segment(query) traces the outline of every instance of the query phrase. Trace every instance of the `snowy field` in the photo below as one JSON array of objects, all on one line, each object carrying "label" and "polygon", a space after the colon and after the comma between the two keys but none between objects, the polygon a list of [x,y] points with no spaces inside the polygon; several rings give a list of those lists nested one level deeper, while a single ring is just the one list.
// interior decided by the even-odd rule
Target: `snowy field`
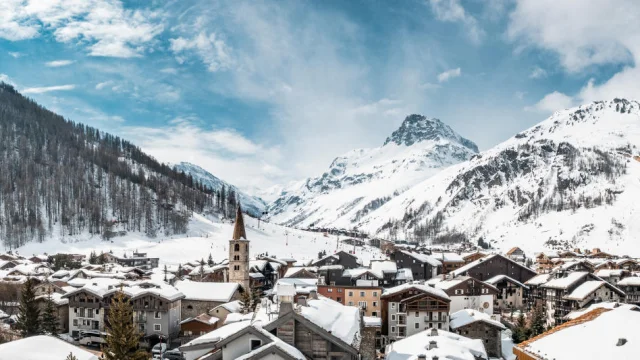
[{"label": "snowy field", "polygon": [[[135,250],[146,253],[151,257],[160,257],[160,263],[170,265],[208,258],[210,253],[216,263],[228,257],[228,242],[233,232],[233,223],[229,221],[223,222],[212,220],[196,214],[191,221],[186,235],[150,239],[139,233],[132,233],[106,241],[97,236],[86,235],[82,236],[50,238],[43,243],[31,242],[18,249],[19,254],[26,256],[45,253],[50,254],[61,252],[86,254],[112,251],[117,255],[126,253],[129,257]],[[327,254],[340,250],[353,251],[354,247],[337,242],[337,236],[324,237],[322,233],[309,232],[285,227],[270,223],[260,222],[260,229],[256,219],[245,216],[246,231],[251,244],[251,258],[263,253],[280,258],[293,258],[299,261],[317,259],[319,251],[326,250]],[[355,247],[355,253],[367,265],[371,259],[382,259],[379,249],[372,247]]]}]

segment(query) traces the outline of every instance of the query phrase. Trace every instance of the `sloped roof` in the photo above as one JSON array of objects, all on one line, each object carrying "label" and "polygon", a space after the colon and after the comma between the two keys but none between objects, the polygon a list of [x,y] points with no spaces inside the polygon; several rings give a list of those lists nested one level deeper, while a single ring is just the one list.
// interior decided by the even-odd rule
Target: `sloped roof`
[{"label": "sloped roof", "polygon": [[415,283],[407,283],[390,288],[384,290],[381,297],[386,297],[400,293],[406,291],[410,289],[414,289],[424,293],[429,294],[434,296],[445,300],[450,301],[449,296],[441,289],[427,285],[413,282]]},{"label": "sloped roof", "polygon": [[472,323],[480,321],[498,328],[502,329],[506,329],[504,325],[498,321],[491,319],[491,316],[485,313],[481,312],[471,309],[465,309],[452,313],[450,316],[450,327],[454,330]]},{"label": "sloped roof", "polygon": [[[426,355],[426,359],[432,359],[435,355],[440,359],[473,360],[482,359],[488,359],[483,342],[479,339],[472,339],[450,332],[443,330],[429,329],[406,338],[397,341],[387,346],[385,360],[417,360],[419,355]],[[437,347],[429,351],[428,346],[430,341],[435,341]],[[435,330],[436,335],[430,334]]]},{"label": "sloped roof", "polygon": [[185,300],[209,301],[214,302],[229,302],[238,289],[240,284],[234,283],[199,282],[185,280],[174,283],[176,288],[185,295]]},{"label": "sloped roof", "polygon": [[571,272],[566,277],[553,279],[549,281],[542,286],[546,288],[561,289],[566,289],[589,274],[588,272]]},{"label": "sloped roof", "polygon": [[242,211],[240,205],[239,205],[237,209],[232,240],[247,240],[246,230],[245,229]]},{"label": "sloped roof", "polygon": [[35,336],[0,344],[0,359],[30,360],[51,360],[66,359],[70,352],[79,360],[98,360],[97,356],[85,350],[68,343],[58,338],[51,336],[39,335]]}]

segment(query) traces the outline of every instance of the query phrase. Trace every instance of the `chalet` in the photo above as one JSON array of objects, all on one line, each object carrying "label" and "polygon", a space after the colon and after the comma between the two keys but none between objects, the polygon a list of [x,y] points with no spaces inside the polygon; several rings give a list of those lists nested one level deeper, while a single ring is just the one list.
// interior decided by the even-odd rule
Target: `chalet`
[{"label": "chalet", "polygon": [[558,257],[560,258],[567,259],[571,259],[584,258],[585,256],[581,251],[580,249],[576,249],[573,251],[567,250],[558,252]]},{"label": "chalet", "polygon": [[345,271],[343,265],[326,265],[318,268],[318,274],[320,281],[318,281],[322,284],[330,285],[341,284],[343,273]]},{"label": "chalet", "polygon": [[382,274],[374,271],[368,268],[360,268],[356,269],[348,269],[343,272],[342,276],[336,283],[337,285],[354,286],[358,285],[369,286],[378,286],[384,279]]},{"label": "chalet", "polygon": [[619,259],[615,260],[616,265],[617,264],[618,268],[623,269],[630,271],[640,271],[640,264],[637,260],[626,258],[622,258],[624,259]]},{"label": "chalet", "polygon": [[460,268],[452,272],[453,277],[464,275],[472,277],[481,281],[492,278],[498,275],[506,275],[515,280],[523,283],[537,275],[535,271],[511,259],[499,254],[493,254],[483,258],[479,259]]},{"label": "chalet", "polygon": [[586,259],[581,260],[568,261],[560,265],[555,267],[552,272],[591,272],[591,273],[595,271],[595,265],[590,261]]},{"label": "chalet", "polygon": [[550,252],[541,252],[536,254],[535,255],[535,260],[537,272],[540,273],[550,272],[553,268],[559,264],[559,259],[558,254]]},{"label": "chalet", "polygon": [[403,360],[462,359],[469,359],[480,360],[489,359],[482,340],[476,339],[471,339],[461,335],[447,331],[432,328],[417,333],[404,339],[400,339],[392,344],[387,345],[385,352],[385,360]]},{"label": "chalet", "polygon": [[211,316],[207,314],[200,314],[199,316],[193,317],[188,318],[180,322],[180,338],[183,343],[187,342],[195,338],[206,334],[216,329],[222,322],[217,318]]},{"label": "chalet", "polygon": [[498,293],[498,289],[494,286],[467,276],[461,276],[451,279],[447,279],[433,278],[426,283],[432,285],[444,291],[451,299],[450,308],[451,313],[466,309],[472,309],[489,314],[493,314],[494,304],[494,299]]},{"label": "chalet", "polygon": [[52,293],[52,294],[56,293],[61,295],[66,293],[69,288],[69,283],[62,281],[49,281],[48,280],[39,284],[34,287],[34,292],[36,296],[45,295]]},{"label": "chalet", "polygon": [[514,355],[520,360],[561,359],[565,360],[636,359],[640,351],[640,332],[635,331],[635,326],[640,320],[640,310],[621,307],[611,309],[602,308],[594,310],[549,331],[516,345],[513,349]]},{"label": "chalet", "polygon": [[408,283],[391,288],[385,289],[382,296],[382,323],[383,335],[390,342],[411,336],[429,328],[449,329],[449,314],[451,298],[442,290],[429,285],[414,283]]},{"label": "chalet", "polygon": [[189,318],[194,318],[203,313],[207,313],[212,309],[220,305],[231,301],[240,299],[241,287],[236,283],[225,283],[197,282],[186,280],[176,282],[175,286],[184,296],[181,302],[181,320],[185,320]]},{"label": "chalet", "polygon": [[494,286],[498,289],[498,293],[494,301],[495,310],[501,310],[522,309],[526,307],[527,303],[526,299],[528,298],[528,286],[506,275],[498,275],[485,281],[486,283]]},{"label": "chalet", "polygon": [[65,298],[62,298],[62,294],[58,293],[52,293],[49,298],[49,295],[41,295],[36,297],[35,300],[40,310],[41,318],[45,310],[48,299],[50,299],[54,305],[54,315],[58,321],[58,331],[61,333],[68,333],[69,329],[69,305],[68,307],[69,300]]},{"label": "chalet", "polygon": [[598,248],[594,248],[588,256],[590,258],[610,259],[615,259],[618,257],[616,256],[602,251]]},{"label": "chalet", "polygon": [[318,285],[317,293],[344,305],[359,307],[363,316],[376,317],[381,317],[381,302],[380,297],[382,294],[383,288],[374,286],[346,286]]},{"label": "chalet", "polygon": [[626,296],[626,302],[632,304],[640,304],[640,277],[632,276],[634,277],[627,277],[619,281],[616,286],[625,292]]},{"label": "chalet", "polygon": [[501,332],[507,328],[501,322],[494,319],[488,314],[471,309],[466,309],[451,313],[450,327],[452,332],[459,334],[472,339],[477,339],[481,340],[485,347],[487,354],[490,358],[502,358],[502,349]]},{"label": "chalet", "polygon": [[280,278],[284,277],[284,275],[289,267],[292,267],[296,261],[292,259],[278,259],[273,257],[263,256],[258,256],[256,260],[264,260],[269,262],[275,273],[275,277],[273,280],[273,285]]},{"label": "chalet", "polygon": [[528,306],[530,308],[540,303],[544,303],[546,300],[546,289],[542,288],[542,286],[551,279],[553,275],[548,273],[543,273],[536,276],[530,279],[526,282],[524,284],[529,287]]},{"label": "chalet", "polygon": [[611,301],[624,302],[625,294],[623,291],[592,274],[585,272],[575,272],[567,274],[557,274],[555,278],[540,286],[546,290],[546,302],[547,324],[553,326],[563,323],[563,319],[569,312],[587,307],[593,303],[605,301]]},{"label": "chalet", "polygon": [[355,256],[344,251],[339,251],[334,254],[328,255],[310,264],[312,266],[318,267],[328,265],[342,265],[346,269],[358,268],[358,267],[362,266],[361,261]]},{"label": "chalet", "polygon": [[484,253],[479,251],[475,252],[469,253],[463,253],[461,254],[465,264],[475,261],[488,255]]},{"label": "chalet", "polygon": [[145,253],[134,252],[131,257],[120,257],[110,253],[105,253],[104,255],[109,262],[116,263],[122,266],[131,267],[138,267],[149,270],[153,269],[158,267],[159,258],[153,258],[147,257],[147,254]]},{"label": "chalet", "polygon": [[616,285],[620,281],[626,277],[630,276],[630,272],[628,270],[620,269],[603,269],[595,271],[595,275],[610,283],[611,284]]},{"label": "chalet", "polygon": [[[270,261],[264,260],[251,260],[249,263],[249,269],[250,273],[263,275],[254,278],[258,279],[260,278],[264,280],[260,280],[261,285],[260,287],[256,286],[252,286],[253,290],[254,289],[258,288],[263,291],[273,288],[273,287],[279,278],[279,274]],[[278,266],[281,264],[277,264]]]},{"label": "chalet", "polygon": [[318,277],[317,273],[319,269],[316,267],[292,267],[288,269],[283,278],[298,278],[317,279]]},{"label": "chalet", "polygon": [[210,315],[219,319],[220,323],[225,323],[226,319],[229,314],[238,313],[242,312],[242,305],[239,300],[236,300],[217,306],[209,311],[209,315]]},{"label": "chalet", "polygon": [[510,249],[510,250],[506,252],[506,256],[510,259],[517,262],[525,264],[526,256],[523,250],[518,247],[514,247]]},{"label": "chalet", "polygon": [[463,257],[457,253],[447,252],[443,252],[439,253],[433,252],[430,256],[438,260],[442,263],[442,273],[447,274],[452,271],[457,269],[464,265],[465,265],[465,261]]},{"label": "chalet", "polygon": [[411,269],[413,280],[427,280],[438,275],[438,274],[442,273],[442,263],[438,260],[428,255],[402,250],[396,250],[391,257],[395,262],[397,268],[406,268]]}]

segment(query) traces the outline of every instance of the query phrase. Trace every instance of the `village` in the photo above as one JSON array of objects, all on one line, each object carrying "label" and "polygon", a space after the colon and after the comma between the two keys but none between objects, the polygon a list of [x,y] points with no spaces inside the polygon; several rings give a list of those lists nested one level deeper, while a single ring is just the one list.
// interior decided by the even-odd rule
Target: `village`
[{"label": "village", "polygon": [[[110,321],[114,299],[122,295],[133,308],[131,320],[140,334],[137,346],[148,351],[149,358],[195,360],[230,359],[386,359],[390,360],[455,359],[520,359],[527,360],[562,359],[569,353],[579,359],[632,358],[640,351],[638,337],[630,326],[640,319],[640,263],[635,259],[594,249],[575,249],[526,255],[518,246],[503,253],[468,245],[445,248],[378,240],[377,244],[387,259],[372,259],[366,264],[346,248],[330,253],[321,252],[315,260],[300,263],[295,259],[251,254],[251,239],[247,238],[243,214],[239,207],[229,242],[227,260],[217,263],[210,258],[168,266],[142,252],[120,257],[110,253],[34,255],[29,257],[0,253],[0,359],[14,359],[22,352],[42,352],[41,358],[99,359],[112,325]],[[37,334],[25,332],[23,316],[30,306],[37,306],[41,327]],[[348,245],[363,246],[363,240],[344,239]]]}]

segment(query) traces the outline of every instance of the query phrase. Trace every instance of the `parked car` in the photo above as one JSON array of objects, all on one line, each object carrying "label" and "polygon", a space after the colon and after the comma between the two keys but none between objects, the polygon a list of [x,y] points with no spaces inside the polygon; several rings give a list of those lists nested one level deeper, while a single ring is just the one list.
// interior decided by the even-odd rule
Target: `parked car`
[{"label": "parked car", "polygon": [[106,339],[107,333],[94,330],[86,330],[84,331],[80,331],[79,336],[79,341],[78,339],[80,345],[94,346],[98,346],[106,343]]},{"label": "parked car", "polygon": [[167,350],[167,344],[162,342],[157,344],[152,348],[152,351],[153,359],[161,359],[161,355],[165,353]]},{"label": "parked car", "polygon": [[173,349],[165,352],[162,357],[163,360],[165,359],[170,360],[183,360],[185,359],[179,349]]}]

